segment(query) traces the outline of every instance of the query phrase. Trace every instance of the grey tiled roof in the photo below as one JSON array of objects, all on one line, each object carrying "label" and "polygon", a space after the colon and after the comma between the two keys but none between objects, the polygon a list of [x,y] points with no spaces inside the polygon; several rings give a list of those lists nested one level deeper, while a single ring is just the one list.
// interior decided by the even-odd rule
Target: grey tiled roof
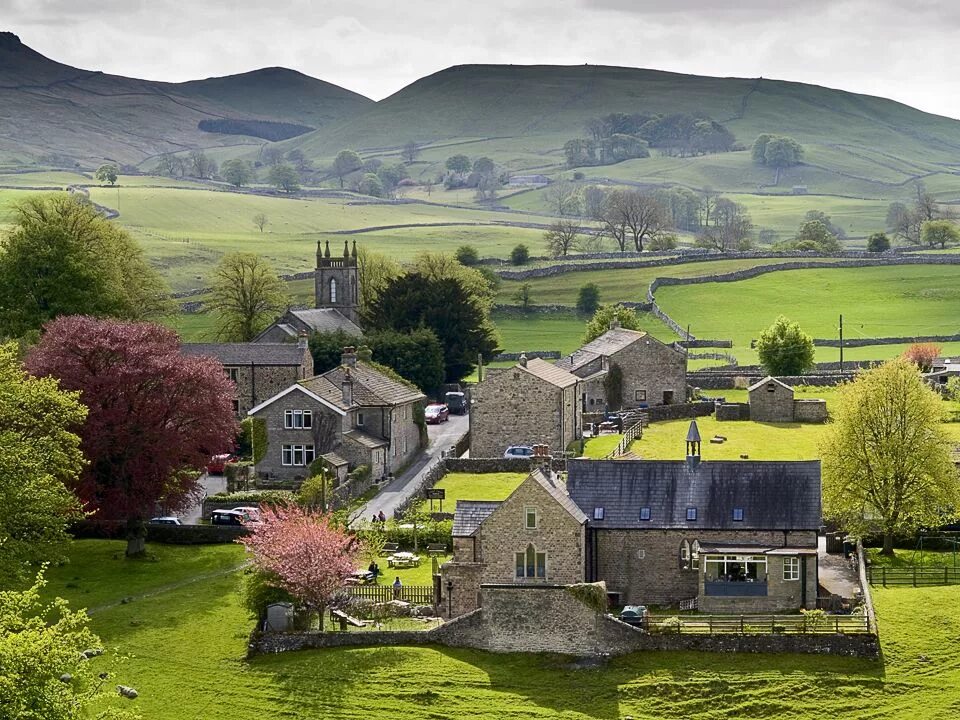
[{"label": "grey tiled roof", "polygon": [[388,441],[365,433],[359,430],[354,429],[343,433],[343,437],[352,441],[368,449],[374,449],[388,445]]},{"label": "grey tiled roof", "polygon": [[300,381],[301,385],[337,407],[346,410],[352,407],[371,407],[396,406],[424,399],[423,394],[363,363],[358,361],[355,367],[350,368],[350,376],[353,383],[353,405],[349,406],[343,402],[342,384],[346,378],[346,367],[340,366],[320,375]]},{"label": "grey tiled roof", "polygon": [[772,382],[788,390],[793,391],[793,388],[789,385],[780,380],[772,376],[768,376],[748,387],[748,392],[751,392],[760,388]]},{"label": "grey tiled roof", "polygon": [[[591,527],[665,529],[669,528],[786,530],[793,529],[817,529],[821,523],[820,461],[780,462],[748,461],[702,461],[694,467],[685,461],[608,460],[568,460],[567,490],[574,503],[590,518]],[[642,507],[650,507],[650,521],[639,521],[639,514]],[[743,521],[733,521],[733,508],[743,508]],[[687,521],[687,508],[697,508],[696,521]],[[594,520],[594,508],[604,508],[603,520]]]},{"label": "grey tiled roof", "polygon": [[581,524],[586,522],[588,518],[570,497],[565,487],[557,479],[556,475],[548,476],[540,470],[534,470],[531,474],[532,478],[538,482],[549,494]]},{"label": "grey tiled roof", "polygon": [[363,333],[360,328],[336,309],[326,308],[316,308],[318,309],[291,310],[290,313],[309,327],[314,332],[328,332],[341,330],[358,337]]},{"label": "grey tiled roof", "polygon": [[502,504],[500,501],[487,501],[457,500],[452,531],[453,537],[469,537],[478,529],[482,522]]},{"label": "grey tiled roof", "polygon": [[225,366],[241,365],[280,366],[300,366],[304,361],[304,351],[298,348],[296,343],[185,343],[180,346],[183,355],[213,357]]},{"label": "grey tiled roof", "polygon": [[520,368],[525,370],[529,373],[558,387],[563,388],[573,385],[579,382],[580,378],[553,364],[538,358],[534,358],[527,361],[526,367],[520,366]]},{"label": "grey tiled roof", "polygon": [[647,336],[647,332],[637,331],[619,328],[609,330],[597,338],[583,346],[578,350],[557,362],[557,366],[562,367],[567,370],[572,371],[590,362],[600,356],[609,356],[625,348],[635,342]]}]

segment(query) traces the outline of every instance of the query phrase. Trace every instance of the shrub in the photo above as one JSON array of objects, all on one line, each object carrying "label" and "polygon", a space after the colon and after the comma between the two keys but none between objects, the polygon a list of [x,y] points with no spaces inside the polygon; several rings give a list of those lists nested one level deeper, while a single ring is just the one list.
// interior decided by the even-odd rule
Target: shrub
[{"label": "shrub", "polygon": [[267,573],[249,566],[245,571],[242,579],[240,592],[242,605],[250,614],[258,619],[263,619],[268,605],[279,602],[286,602],[295,603],[294,599],[288,592],[277,586],[278,580]]},{"label": "shrub", "polygon": [[664,233],[654,236],[648,243],[648,250],[653,251],[664,251],[676,249],[677,245],[677,236],[671,233]]},{"label": "shrub", "polygon": [[294,503],[295,498],[294,493],[287,490],[259,490],[255,491],[248,491],[228,493],[218,493],[207,497],[214,502],[230,502],[238,505],[251,504],[285,505]]},{"label": "shrub", "polygon": [[479,255],[477,249],[470,245],[463,245],[456,250],[455,257],[463,266],[471,266],[477,264],[479,260]]},{"label": "shrub", "polygon": [[261,418],[248,417],[241,422],[241,426],[250,439],[253,463],[257,464],[262,461],[266,454],[268,443],[268,439],[265,421]]},{"label": "shrub", "polygon": [[[439,543],[446,545],[448,549],[452,548],[452,520],[432,521],[417,527],[417,540],[420,545]],[[387,524],[384,535],[384,541],[397,543],[402,547],[413,547],[414,543],[413,534],[413,527],[402,527],[396,522],[391,520]]]},{"label": "shrub", "polygon": [[580,288],[576,304],[577,312],[586,315],[593,315],[599,307],[600,303],[600,291],[598,285],[594,283],[587,283]]},{"label": "shrub", "polygon": [[870,252],[883,252],[889,250],[891,246],[890,240],[886,234],[881,232],[877,232],[869,236],[867,246],[867,250]]},{"label": "shrub", "polygon": [[526,264],[529,260],[529,250],[527,246],[523,244],[519,244],[513,248],[510,255],[511,263],[514,265],[518,266]]}]

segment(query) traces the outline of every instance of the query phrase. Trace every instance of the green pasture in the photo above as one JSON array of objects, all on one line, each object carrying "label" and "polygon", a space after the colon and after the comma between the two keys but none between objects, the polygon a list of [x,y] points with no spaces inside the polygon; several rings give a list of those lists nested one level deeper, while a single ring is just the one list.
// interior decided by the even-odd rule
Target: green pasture
[{"label": "green pasture", "polygon": [[[445,490],[446,497],[443,502],[443,512],[454,512],[457,500],[481,500],[500,501],[506,499],[520,484],[527,477],[526,473],[505,473],[476,474],[472,473],[449,473],[436,484],[435,488]],[[423,501],[423,507],[427,509],[431,508],[431,501]],[[433,507],[435,511],[439,511],[439,501],[433,501]]]},{"label": "green pasture", "polygon": [[[823,656],[646,652],[615,659],[593,670],[572,669],[567,658],[544,655],[503,655],[440,647],[379,647],[310,651],[243,660],[251,622],[237,602],[238,574],[211,575],[209,570],[243,562],[243,550],[233,545],[210,547],[207,567],[195,566],[191,577],[182,569],[200,547],[148,548],[158,561],[142,563],[136,588],[125,581],[131,561],[110,559],[124,544],[110,541],[79,541],[72,546],[70,564],[49,569],[47,594],[65,596],[76,608],[86,604],[82,589],[94,580],[87,574],[96,566],[98,591],[108,608],[93,613],[91,623],[110,649],[107,657],[94,661],[106,664],[117,654],[125,655],[116,681],[135,687],[141,695],[136,701],[114,700],[115,705],[132,707],[150,720],[259,720],[266,717],[309,718],[356,718],[376,716],[394,719],[451,718],[604,720],[629,716],[638,720],[748,718],[799,720],[864,717],[874,720],[944,720],[955,716],[960,682],[960,649],[948,639],[960,635],[960,587],[874,589],[884,657],[880,662]],[[130,595],[134,601],[117,604]]]}]

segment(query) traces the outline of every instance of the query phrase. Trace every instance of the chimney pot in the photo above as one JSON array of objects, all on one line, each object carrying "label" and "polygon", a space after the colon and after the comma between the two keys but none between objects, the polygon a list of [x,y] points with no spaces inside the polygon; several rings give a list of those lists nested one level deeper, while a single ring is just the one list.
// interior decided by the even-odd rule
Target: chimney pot
[{"label": "chimney pot", "polygon": [[357,362],[357,356],[355,347],[352,346],[348,346],[343,348],[341,359],[341,365],[342,365],[348,368],[355,367]]},{"label": "chimney pot", "polygon": [[297,345],[299,349],[304,350],[308,349],[308,336],[306,332],[299,332],[298,338]]},{"label": "chimney pot", "polygon": [[528,359],[525,353],[521,353],[520,357],[519,358],[519,363],[522,367],[526,367],[528,362]]}]

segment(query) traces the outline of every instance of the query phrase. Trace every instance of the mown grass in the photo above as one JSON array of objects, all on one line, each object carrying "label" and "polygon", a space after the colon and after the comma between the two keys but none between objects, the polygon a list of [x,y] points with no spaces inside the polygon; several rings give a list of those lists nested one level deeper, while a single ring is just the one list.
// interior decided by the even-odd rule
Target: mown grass
[{"label": "mown grass", "polygon": [[[454,512],[457,500],[483,500],[498,501],[506,499],[518,486],[527,477],[527,473],[514,473],[506,472],[477,474],[471,473],[449,473],[434,486],[445,491],[444,512]],[[429,500],[424,503],[429,508]],[[436,507],[438,501],[433,501]]]},{"label": "mown grass", "polygon": [[941,550],[921,549],[918,545],[915,549],[896,548],[894,556],[881,555],[880,548],[867,548],[869,562],[872,566],[894,568],[905,568],[917,566],[922,567],[942,567],[947,566],[952,567],[960,565],[960,545],[956,552],[949,550]]},{"label": "mown grass", "polygon": [[[260,720],[267,717],[310,718],[363,718],[375,716],[400,720],[430,718],[562,718],[572,720],[621,718],[654,719],[784,718],[788,720],[818,720],[822,717],[887,719],[944,720],[955,717],[960,698],[960,650],[951,639],[960,636],[960,587],[874,589],[883,646],[882,662],[826,656],[716,654],[681,652],[647,652],[616,659],[599,670],[572,670],[566,658],[542,655],[503,655],[438,647],[374,647],[301,652],[242,660],[251,622],[238,603],[236,574],[205,579],[94,614],[91,623],[114,653],[126,655],[118,680],[141,692],[134,704],[120,700],[152,720]],[[94,545],[79,542],[72,548],[73,565],[50,569],[51,591],[64,585],[69,568],[90,565],[81,559]],[[221,545],[212,551],[232,563],[238,548]],[[155,564],[155,586],[165,585],[168,565]],[[119,601],[126,590],[116,587],[114,598]],[[101,580],[109,589],[113,581],[106,575]]]}]

